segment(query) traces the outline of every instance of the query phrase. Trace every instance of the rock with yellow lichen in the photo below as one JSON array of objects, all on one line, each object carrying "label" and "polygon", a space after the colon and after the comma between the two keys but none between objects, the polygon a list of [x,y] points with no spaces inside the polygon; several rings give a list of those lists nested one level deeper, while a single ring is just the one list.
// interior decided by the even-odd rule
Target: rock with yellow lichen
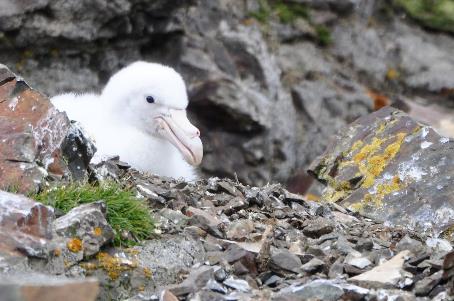
[{"label": "rock with yellow lichen", "polygon": [[104,202],[101,201],[93,203],[85,204],[75,208],[70,211],[65,215],[55,220],[54,225],[54,230],[58,236],[67,238],[66,247],[70,252],[75,253],[81,252],[86,257],[93,255],[99,252],[101,247],[112,240],[114,235],[112,227],[108,223],[106,219],[106,206]]},{"label": "rock with yellow lichen", "polygon": [[318,180],[327,185],[322,200],[330,202],[338,202],[346,208],[391,224],[404,225],[420,230],[432,230],[439,234],[454,225],[454,189],[451,184],[454,177],[454,141],[439,135],[431,128],[417,122],[404,113],[389,106],[378,111],[358,119],[337,135],[323,154],[312,163],[309,170]]}]

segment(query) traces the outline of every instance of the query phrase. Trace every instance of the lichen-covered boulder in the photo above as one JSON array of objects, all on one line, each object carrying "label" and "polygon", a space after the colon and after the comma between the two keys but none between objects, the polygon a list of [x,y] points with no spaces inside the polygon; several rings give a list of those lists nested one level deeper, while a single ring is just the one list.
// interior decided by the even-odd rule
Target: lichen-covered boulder
[{"label": "lichen-covered boulder", "polygon": [[309,170],[316,178],[327,185],[322,199],[332,202],[339,202],[345,207],[371,217],[393,224],[403,225],[420,230],[434,230],[437,234],[443,231],[449,234],[454,222],[454,202],[452,181],[454,177],[454,141],[439,135],[431,128],[415,121],[406,114],[391,107],[386,107],[378,111],[360,118],[338,133],[324,153],[312,163]]}]

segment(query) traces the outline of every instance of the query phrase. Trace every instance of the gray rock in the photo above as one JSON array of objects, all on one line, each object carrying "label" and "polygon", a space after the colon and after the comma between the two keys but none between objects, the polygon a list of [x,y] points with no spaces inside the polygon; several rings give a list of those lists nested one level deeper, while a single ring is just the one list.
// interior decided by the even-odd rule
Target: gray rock
[{"label": "gray rock", "polygon": [[366,239],[360,238],[362,239],[359,239],[355,246],[355,249],[360,252],[369,251],[371,251],[373,247],[373,240],[371,239]]},{"label": "gray rock", "polygon": [[344,264],[348,265],[353,266],[359,269],[364,269],[372,265],[372,262],[366,257],[364,257],[360,255],[358,256],[357,254],[349,253],[351,254],[347,255],[344,261]]},{"label": "gray rock", "polygon": [[284,249],[281,249],[271,256],[269,265],[272,270],[277,272],[284,273],[288,272],[299,273],[301,270],[302,265],[301,261],[298,256],[295,255]]},{"label": "gray rock", "polygon": [[74,180],[83,180],[87,178],[87,172],[90,161],[96,151],[94,143],[80,123],[76,122],[71,122],[71,123],[65,138],[61,146],[63,156],[67,162],[68,168]]},{"label": "gray rock", "polygon": [[412,275],[408,273],[403,270],[403,266],[405,259],[411,252],[407,250],[401,252],[395,256],[391,259],[372,269],[368,271],[356,276],[349,279],[350,281],[371,287],[391,287],[395,286],[397,287],[406,285],[406,279],[412,278]]},{"label": "gray rock", "polygon": [[243,292],[247,292],[251,291],[251,288],[247,281],[241,279],[237,279],[231,276],[225,280],[224,281],[223,283],[227,286],[240,291]]},{"label": "gray rock", "polygon": [[328,280],[315,280],[306,284],[300,285],[295,285],[291,286],[284,290],[280,292],[279,296],[285,298],[302,299],[306,300],[310,299],[331,300],[339,300],[344,294],[343,289]]},{"label": "gray rock", "polygon": [[46,258],[50,250],[48,246],[49,241],[52,237],[52,223],[55,218],[53,209],[42,204],[34,201],[22,195],[5,192],[0,190],[0,252],[11,255],[15,258],[15,252],[19,251],[26,255],[37,257]]},{"label": "gray rock", "polygon": [[231,223],[228,227],[226,234],[227,239],[234,240],[244,241],[251,232],[255,230],[254,223],[250,220],[238,220],[240,221],[235,221]]},{"label": "gray rock", "polygon": [[227,294],[228,292],[227,288],[226,288],[222,285],[216,281],[211,279],[207,281],[206,288],[213,291],[224,294]]},{"label": "gray rock", "polygon": [[407,235],[401,239],[397,244],[396,247],[396,251],[400,252],[401,251],[408,250],[412,252],[412,253],[416,255],[421,252],[424,251],[424,247],[422,243],[421,242],[411,238]]},{"label": "gray rock", "polygon": [[313,238],[318,238],[323,235],[331,233],[334,229],[334,226],[332,222],[325,218],[319,217],[314,220],[310,221],[306,224],[309,224],[303,229],[303,233],[307,236]]},{"label": "gray rock", "polygon": [[317,258],[313,258],[308,262],[302,265],[301,268],[304,272],[310,273],[314,273],[318,271],[324,267],[325,265],[325,263],[319,259]]},{"label": "gray rock", "polygon": [[[446,182],[452,177],[452,165],[447,164],[451,155],[452,140],[440,136],[431,128],[418,123],[401,111],[388,107],[357,120],[336,136],[328,150],[313,163],[310,169],[321,181],[330,183],[322,198],[331,201],[340,201],[343,206],[379,220],[425,231],[432,228],[436,231],[441,231],[454,223],[454,200],[450,197],[449,186]],[[334,165],[336,170],[334,177],[329,175]],[[347,155],[340,157],[340,152]],[[419,195],[416,200],[412,195]],[[343,187],[338,183],[346,183]]]},{"label": "gray rock", "polygon": [[416,282],[415,286],[414,291],[417,296],[424,296],[428,295],[433,288],[442,280],[442,277],[443,271],[439,271],[417,282]]},{"label": "gray rock", "polygon": [[213,278],[213,268],[205,266],[202,266],[197,269],[191,271],[187,278],[180,284],[169,287],[169,291],[178,297],[182,297],[187,295],[191,293],[194,293],[202,288],[207,285],[209,285],[209,281]]},{"label": "gray rock", "polygon": [[68,248],[70,248],[70,240],[80,240],[82,245],[79,247],[74,246],[70,251],[76,253],[79,251],[83,252],[84,258],[98,253],[101,247],[112,240],[114,236],[113,230],[106,220],[106,205],[102,200],[94,203],[86,204],[77,207],[71,210],[65,215],[55,220],[53,224],[53,228],[57,235],[68,239]]}]

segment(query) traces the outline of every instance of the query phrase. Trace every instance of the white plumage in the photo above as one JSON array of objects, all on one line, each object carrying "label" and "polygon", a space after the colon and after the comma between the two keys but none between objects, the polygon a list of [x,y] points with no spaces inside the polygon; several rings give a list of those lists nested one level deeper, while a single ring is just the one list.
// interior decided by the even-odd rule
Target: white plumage
[{"label": "white plumage", "polygon": [[186,115],[186,109],[188,102],[185,84],[180,75],[172,68],[158,64],[138,61],[122,69],[112,76],[100,95],[92,94],[77,94],[71,93],[59,95],[51,98],[52,103],[61,111],[65,111],[70,119],[79,121],[95,140],[95,144],[98,150],[92,161],[97,162],[109,156],[119,155],[120,159],[127,162],[139,170],[176,178],[182,177],[189,181],[193,181],[197,178],[194,166],[200,164],[203,154],[203,149],[199,134],[199,130],[190,123]]}]

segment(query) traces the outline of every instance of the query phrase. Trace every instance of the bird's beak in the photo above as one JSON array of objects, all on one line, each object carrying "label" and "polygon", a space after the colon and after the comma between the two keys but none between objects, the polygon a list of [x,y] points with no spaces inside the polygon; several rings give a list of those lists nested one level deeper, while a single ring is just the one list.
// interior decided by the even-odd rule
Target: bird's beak
[{"label": "bird's beak", "polygon": [[158,133],[174,145],[180,152],[186,161],[190,164],[196,166],[201,163],[203,155],[203,146],[200,137],[200,131],[188,120],[185,110],[170,109],[169,114],[156,117],[156,120],[158,124]]}]

